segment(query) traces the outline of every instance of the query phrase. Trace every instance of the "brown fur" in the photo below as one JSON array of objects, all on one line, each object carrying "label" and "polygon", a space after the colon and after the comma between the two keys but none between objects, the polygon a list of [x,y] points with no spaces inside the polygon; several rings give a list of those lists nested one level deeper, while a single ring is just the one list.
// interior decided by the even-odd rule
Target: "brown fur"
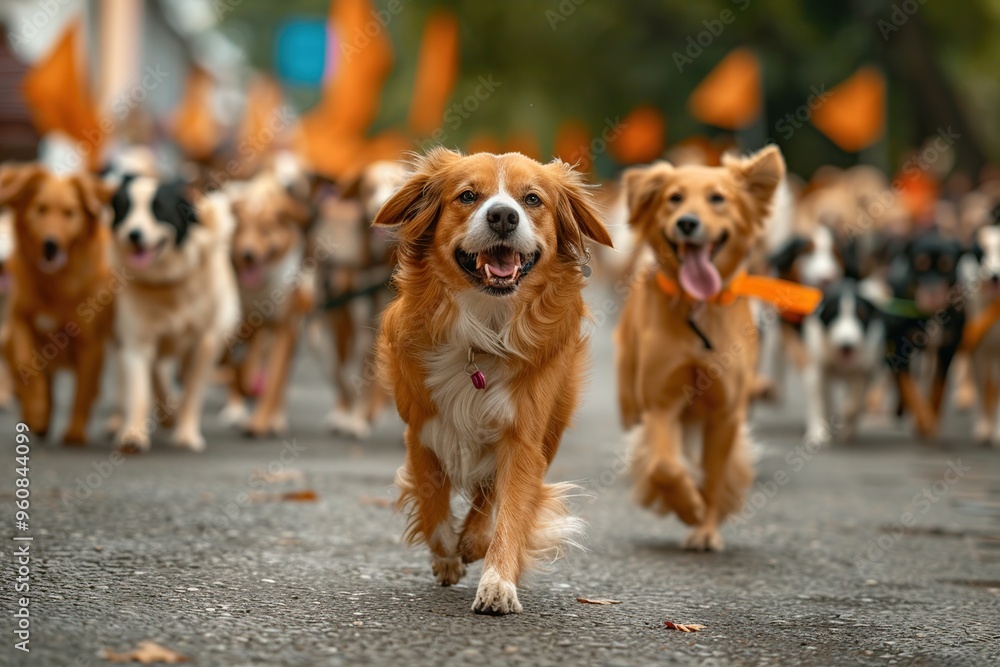
[{"label": "brown fur", "polygon": [[[669,296],[657,287],[654,270],[638,282],[625,305],[617,335],[617,370],[621,414],[626,429],[641,426],[633,468],[639,502],[661,513],[672,511],[694,528],[685,545],[694,549],[721,549],[719,528],[726,515],[738,509],[752,476],[745,429],[758,352],[757,336],[748,301],[742,297],[731,305],[696,304],[686,298]],[[774,192],[785,171],[779,150],[770,147],[746,159],[726,158],[722,167],[676,167],[664,162],[628,171],[623,179],[629,195],[631,223],[658,259],[656,268],[676,282],[680,263],[666,238],[672,238],[679,216],[696,213],[711,240],[728,233],[728,240],[713,260],[725,284],[740,271],[762,228]],[[685,461],[685,432],[700,425],[703,429],[702,458],[703,484],[698,488]],[[693,317],[714,348],[710,352],[686,322]],[[710,193],[722,193],[726,200],[718,205],[708,201]],[[679,203],[669,201],[676,192],[683,198]]]},{"label": "brown fur", "polygon": [[[240,278],[240,291],[243,308],[241,332],[250,331],[244,340],[250,350],[262,350],[261,339],[268,340],[267,352],[259,355],[246,354],[242,362],[235,362],[230,401],[242,403],[253,396],[254,375],[262,372],[265,380],[252,413],[242,428],[247,435],[261,436],[285,431],[285,397],[295,351],[304,321],[313,304],[313,286],[311,281],[300,275],[301,260],[289,256],[304,252],[306,227],[312,219],[311,211],[305,204],[287,192],[270,172],[264,172],[248,183],[232,205],[236,221],[232,247],[233,263]],[[247,285],[242,276],[255,269],[267,274],[260,285]],[[278,275],[286,267],[296,275]],[[271,307],[261,307],[260,303],[270,303]]]},{"label": "brown fur", "polygon": [[[88,308],[87,301],[109,289],[112,276],[106,256],[107,229],[100,220],[111,192],[87,175],[56,176],[36,165],[6,166],[0,173],[0,206],[9,206],[14,213],[16,251],[8,263],[13,282],[4,350],[14,380],[14,391],[21,404],[21,418],[32,432],[42,436],[49,430],[52,408],[52,383],[55,370],[69,368],[76,374],[75,396],[69,425],[62,441],[67,444],[82,444],[93,403],[98,394],[105,350],[113,315],[112,306]],[[62,267],[50,272],[43,271],[42,245],[46,239],[54,240],[67,259]]]},{"label": "brown fur", "polygon": [[[487,613],[520,612],[515,589],[522,573],[538,555],[558,553],[558,525],[566,521],[559,485],[544,485],[544,477],[577,402],[587,353],[579,325],[587,313],[581,294],[584,281],[578,265],[582,256],[581,234],[608,246],[610,241],[576,172],[560,161],[543,166],[519,154],[467,156],[438,148],[416,162],[415,175],[382,207],[374,224],[397,226],[399,238],[399,265],[395,280],[398,296],[385,312],[378,345],[383,377],[387,377],[400,415],[406,423],[407,460],[397,479],[402,491],[400,503],[410,514],[409,539],[429,544],[437,580],[444,585],[455,583],[464,573],[464,564],[485,557],[486,564],[473,609]],[[449,411],[431,398],[429,358],[452,345],[453,327],[460,315],[459,296],[472,293],[479,304],[504,299],[510,317],[501,323],[503,334],[493,329],[476,361],[492,377],[504,377],[503,387],[487,387],[480,400],[489,402],[489,391],[509,391],[509,408],[515,419],[481,424],[485,428],[497,428],[497,440],[486,445],[496,458],[492,471],[468,490],[474,504],[451,545],[439,538],[438,531],[454,524],[450,506],[451,490],[463,481],[451,479],[446,467],[420,435],[429,421]],[[460,193],[471,188],[485,199],[498,192],[501,179],[512,197],[524,197],[530,189],[541,197],[543,204],[529,213],[542,249],[538,263],[510,296],[490,296],[475,290],[453,256],[476,208],[457,201]],[[453,372],[463,375],[461,361]],[[470,382],[462,388],[476,393]]]}]

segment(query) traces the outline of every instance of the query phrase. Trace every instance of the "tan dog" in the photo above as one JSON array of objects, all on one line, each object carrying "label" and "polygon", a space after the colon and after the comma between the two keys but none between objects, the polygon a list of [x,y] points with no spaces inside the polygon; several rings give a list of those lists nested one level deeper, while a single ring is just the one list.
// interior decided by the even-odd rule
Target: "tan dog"
[{"label": "tan dog", "polygon": [[[232,261],[236,269],[242,306],[242,320],[231,343],[244,342],[248,349],[239,361],[234,363],[234,376],[229,403],[224,416],[229,422],[241,424],[246,434],[258,437],[287,430],[285,411],[285,397],[295,351],[306,315],[311,311],[314,299],[314,278],[304,273],[302,268],[306,244],[305,229],[313,218],[309,207],[297,197],[271,172],[264,172],[240,188],[232,206],[236,221],[232,247]],[[257,397],[252,414],[246,419],[245,401]]]},{"label": "tan dog", "polygon": [[[96,180],[86,175],[56,176],[36,165],[7,166],[0,173],[0,204],[13,210],[16,251],[8,261],[12,284],[4,350],[14,383],[14,391],[21,404],[21,418],[39,437],[48,433],[52,408],[52,380],[56,369],[71,368],[76,376],[75,395],[69,425],[62,441],[67,444],[84,444],[92,405],[98,395],[106,345],[113,315],[110,286],[112,275],[106,258],[107,230],[100,220],[110,193]],[[107,298],[95,306],[92,300],[97,297]]]},{"label": "tan dog", "polygon": [[[584,236],[606,245],[611,242],[591,204],[581,176],[561,161],[544,166],[520,154],[463,156],[437,148],[416,161],[414,175],[380,210],[374,225],[396,227],[399,236],[398,297],[385,311],[379,341],[380,360],[406,428],[407,461],[397,474],[401,506],[409,511],[408,541],[426,541],[432,555],[432,567],[439,585],[454,585],[465,573],[465,565],[486,557],[473,608],[478,613],[503,614],[521,612],[516,589],[521,573],[540,557],[556,557],[580,527],[565,505],[566,485],[545,485],[544,477],[577,402],[588,349],[579,325],[588,312],[581,295]],[[465,494],[473,505],[460,526],[450,509],[452,490]]]},{"label": "tan dog", "polygon": [[[784,175],[784,161],[775,146],[744,159],[726,157],[721,167],[675,167],[665,162],[627,171],[624,180],[629,196],[630,223],[657,258],[655,269],[637,283],[624,308],[617,336],[617,368],[620,409],[625,428],[639,427],[633,469],[640,504],[662,513],[674,511],[683,522],[696,527],[684,543],[691,550],[719,550],[723,544],[719,529],[725,516],[739,508],[752,478],[746,431],[747,412],[758,353],[757,333],[747,298],[724,299],[727,283],[743,270],[749,253],[763,229],[776,189]],[[699,488],[690,458],[699,447],[702,481]]]}]

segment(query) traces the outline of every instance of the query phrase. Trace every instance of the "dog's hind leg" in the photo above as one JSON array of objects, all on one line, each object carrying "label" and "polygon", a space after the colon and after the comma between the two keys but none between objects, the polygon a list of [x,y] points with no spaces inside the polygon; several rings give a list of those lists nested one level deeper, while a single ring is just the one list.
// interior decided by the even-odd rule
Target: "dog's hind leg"
[{"label": "dog's hind leg", "polygon": [[463,562],[467,564],[478,561],[484,558],[492,539],[493,523],[493,511],[494,493],[492,485],[478,487],[473,497],[470,509],[464,521],[459,540],[459,549]]}]

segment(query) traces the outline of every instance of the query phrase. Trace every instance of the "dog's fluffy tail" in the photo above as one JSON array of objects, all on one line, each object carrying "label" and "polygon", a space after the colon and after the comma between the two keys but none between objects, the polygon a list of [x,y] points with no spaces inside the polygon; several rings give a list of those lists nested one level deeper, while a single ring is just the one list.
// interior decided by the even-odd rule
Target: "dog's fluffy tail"
[{"label": "dog's fluffy tail", "polygon": [[584,496],[583,488],[571,483],[543,484],[541,491],[534,523],[528,540],[526,552],[527,560],[522,569],[542,569],[565,555],[567,547],[584,548],[582,543],[585,533],[586,523],[582,518],[573,515],[573,509],[577,504],[572,500]]}]

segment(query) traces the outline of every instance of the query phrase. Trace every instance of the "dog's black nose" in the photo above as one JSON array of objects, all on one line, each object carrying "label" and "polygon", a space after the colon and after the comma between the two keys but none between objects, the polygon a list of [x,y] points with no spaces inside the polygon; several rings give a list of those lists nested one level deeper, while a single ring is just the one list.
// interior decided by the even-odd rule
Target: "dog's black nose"
[{"label": "dog's black nose", "polygon": [[244,262],[251,265],[256,263],[256,256],[252,251],[248,250],[242,253],[242,258]]},{"label": "dog's black nose", "polygon": [[134,229],[129,232],[127,239],[133,244],[138,245],[142,243],[143,236],[141,230]]},{"label": "dog's black nose", "polygon": [[502,236],[508,235],[514,231],[519,221],[519,217],[518,213],[514,208],[504,205],[498,205],[489,209],[487,213],[487,221],[491,229],[498,234]]},{"label": "dog's black nose", "polygon": [[677,226],[681,233],[686,236],[692,235],[700,226],[700,221],[695,215],[683,215],[677,222]]},{"label": "dog's black nose", "polygon": [[58,243],[54,239],[48,238],[43,241],[43,255],[46,261],[51,261],[56,257],[59,251]]},{"label": "dog's black nose", "polygon": [[996,285],[1000,284],[1000,275],[994,274],[990,276],[991,284]]}]

